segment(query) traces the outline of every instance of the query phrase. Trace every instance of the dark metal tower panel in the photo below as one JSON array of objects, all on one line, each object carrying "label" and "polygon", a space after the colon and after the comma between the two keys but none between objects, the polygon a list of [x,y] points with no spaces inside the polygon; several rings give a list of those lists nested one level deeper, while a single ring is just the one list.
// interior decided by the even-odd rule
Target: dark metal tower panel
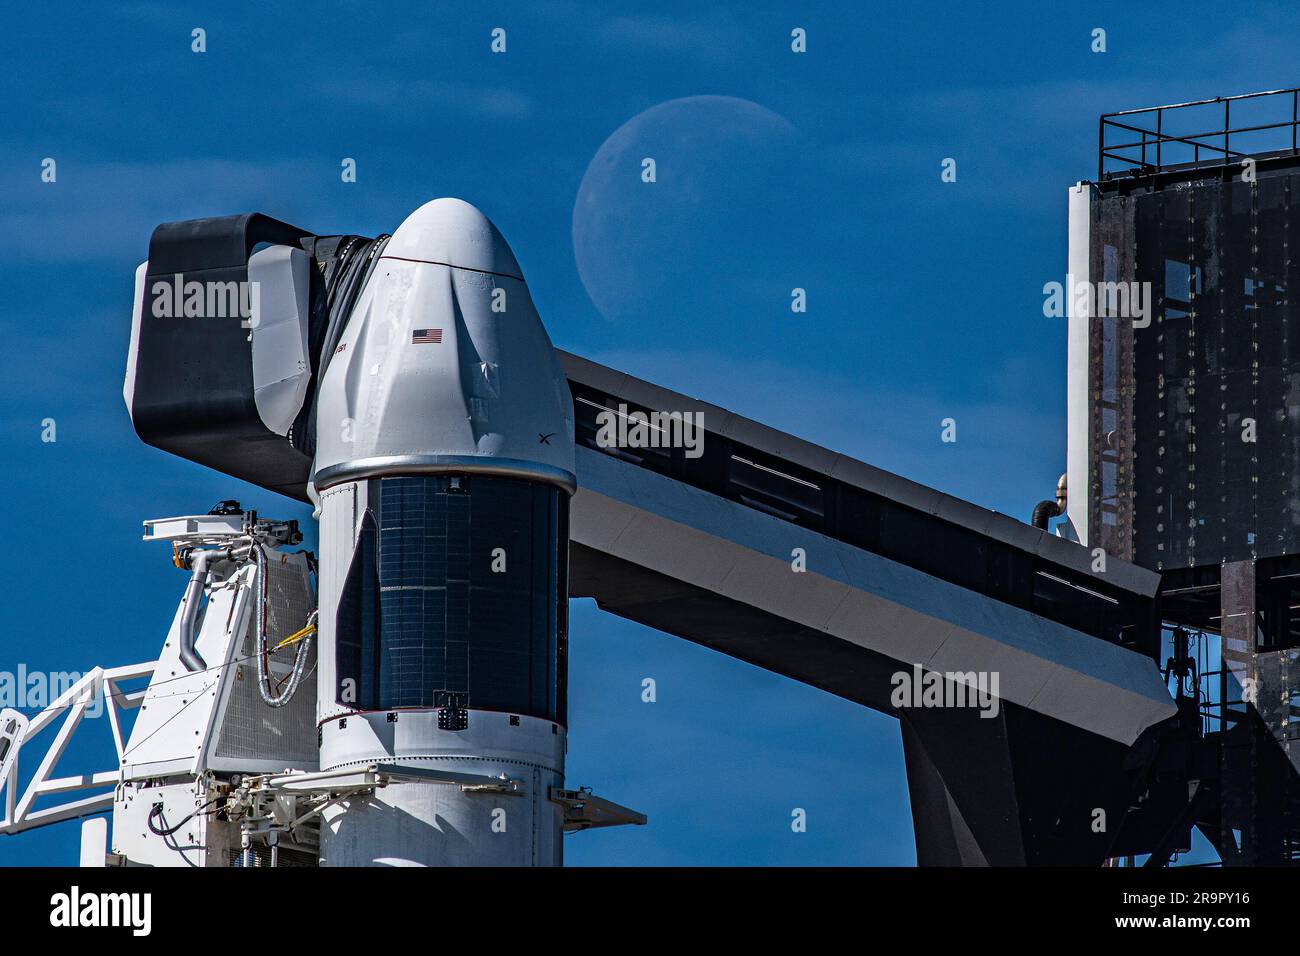
[{"label": "dark metal tower panel", "polygon": [[[1221,169],[1198,178],[1111,181],[1099,184],[1092,207],[1090,270],[1096,303],[1089,320],[1089,525],[1106,551],[1155,570],[1213,565],[1226,561],[1280,556],[1300,552],[1300,297],[1289,292],[1300,287],[1291,249],[1300,220],[1300,172],[1274,166],[1250,181]],[[1107,306],[1109,284],[1150,303],[1148,316]]]}]

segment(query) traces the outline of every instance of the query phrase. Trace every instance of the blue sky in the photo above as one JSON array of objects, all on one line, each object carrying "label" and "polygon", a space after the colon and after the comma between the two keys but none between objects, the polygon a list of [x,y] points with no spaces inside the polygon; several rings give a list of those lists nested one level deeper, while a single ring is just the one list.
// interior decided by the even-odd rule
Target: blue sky
[{"label": "blue sky", "polygon": [[[1064,470],[1064,324],[1042,317],[1042,285],[1064,274],[1066,186],[1094,174],[1099,112],[1293,85],[1300,14],[1291,4],[1178,6],[1176,17],[1151,5],[1095,3],[1060,12],[1048,5],[680,4],[387,4],[381,14],[354,5],[152,4],[10,6],[0,26],[4,120],[0,127],[0,253],[5,263],[0,423],[8,454],[0,479],[12,529],[0,565],[9,593],[0,669],[82,670],[154,657],[184,583],[158,547],[139,541],[142,519],[200,511],[233,496],[265,513],[308,519],[307,508],[143,446],[134,436],[120,397],[134,269],[159,221],[257,210],[318,232],[389,233],[426,199],[456,195],[481,207],[508,237],[555,343],[1022,519]],[[570,864],[913,864],[914,856],[897,724],[849,703],[574,602],[569,780],[648,813],[651,826],[581,834],[566,841]],[[76,862],[76,824],[0,840],[0,864]],[[957,419],[958,442],[939,442],[940,419]],[[790,313],[791,288],[807,289],[808,312]],[[641,678],[656,678],[658,703],[640,702]],[[792,28],[807,29],[808,53],[790,52]],[[657,183],[640,183],[642,157],[656,158]],[[507,30],[507,53],[489,52],[492,28]],[[808,810],[808,832],[791,833],[793,807]],[[192,28],[207,30],[207,53],[190,52]],[[1107,53],[1090,52],[1092,28],[1107,30]],[[43,158],[57,159],[57,183],[40,182]],[[957,182],[941,183],[940,162],[957,159]],[[357,160],[357,182],[340,181],[342,158]],[[57,443],[41,442],[42,419],[57,420]]]}]

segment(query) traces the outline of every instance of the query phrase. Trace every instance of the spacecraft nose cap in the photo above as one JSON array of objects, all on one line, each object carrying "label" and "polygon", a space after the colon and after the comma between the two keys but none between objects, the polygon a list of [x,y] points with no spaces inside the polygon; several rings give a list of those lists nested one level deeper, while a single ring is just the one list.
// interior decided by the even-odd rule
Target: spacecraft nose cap
[{"label": "spacecraft nose cap", "polygon": [[381,257],[434,263],[511,277],[523,281],[522,273],[510,247],[500,232],[480,210],[465,201],[454,198],[439,198],[424,204],[407,217],[393,234]]}]

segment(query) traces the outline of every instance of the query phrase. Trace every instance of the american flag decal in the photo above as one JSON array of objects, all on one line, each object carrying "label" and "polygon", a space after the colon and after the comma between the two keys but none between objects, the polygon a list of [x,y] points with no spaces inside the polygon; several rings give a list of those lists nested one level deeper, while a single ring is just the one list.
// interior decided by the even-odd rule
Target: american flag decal
[{"label": "american flag decal", "polygon": [[442,344],[443,329],[419,329],[413,330],[411,340],[412,344]]}]

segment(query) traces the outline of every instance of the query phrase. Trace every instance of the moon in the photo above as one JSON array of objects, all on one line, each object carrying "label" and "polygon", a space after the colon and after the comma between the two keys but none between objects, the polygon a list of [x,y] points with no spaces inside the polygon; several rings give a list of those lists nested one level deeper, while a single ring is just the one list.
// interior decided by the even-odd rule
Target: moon
[{"label": "moon", "polygon": [[[581,181],[574,206],[572,236],[577,271],[594,306],[610,322],[652,321],[657,332],[689,335],[734,323],[737,312],[750,308],[789,308],[790,286],[785,278],[800,255],[798,230],[789,227],[800,216],[796,186],[800,168],[799,133],[785,118],[758,103],[730,96],[700,95],[666,101],[642,112],[615,130],[596,152]],[[646,182],[646,160],[653,160],[654,181]]]}]

